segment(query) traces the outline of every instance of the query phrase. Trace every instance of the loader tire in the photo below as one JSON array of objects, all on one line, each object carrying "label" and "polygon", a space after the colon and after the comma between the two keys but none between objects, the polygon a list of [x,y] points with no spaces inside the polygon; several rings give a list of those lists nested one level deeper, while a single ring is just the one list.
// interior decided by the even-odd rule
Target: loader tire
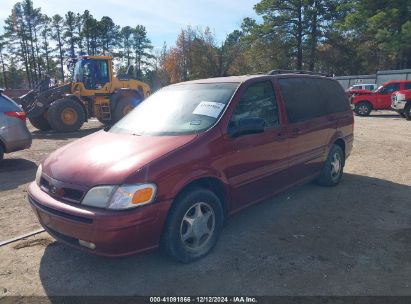
[{"label": "loader tire", "polygon": [[52,103],[48,111],[48,119],[51,126],[53,130],[60,132],[71,132],[76,131],[81,128],[86,118],[86,114],[83,108],[79,103],[72,99],[67,98],[63,98]]},{"label": "loader tire", "polygon": [[43,131],[47,131],[51,129],[51,127],[49,123],[45,114],[46,113],[41,114],[41,115],[29,118],[30,123],[36,128],[39,130]]},{"label": "loader tire", "polygon": [[112,117],[112,124],[116,123],[118,121],[126,115],[132,110],[134,109],[135,105],[133,105],[133,97],[129,96],[126,96],[119,98],[115,106]]}]

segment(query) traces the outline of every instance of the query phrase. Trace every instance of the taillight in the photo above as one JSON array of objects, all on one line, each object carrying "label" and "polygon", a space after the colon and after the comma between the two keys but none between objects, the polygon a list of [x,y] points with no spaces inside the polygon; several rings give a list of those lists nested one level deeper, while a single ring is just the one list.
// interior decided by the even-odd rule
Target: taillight
[{"label": "taillight", "polygon": [[24,112],[5,112],[4,114],[10,117],[14,117],[19,119],[23,121],[24,122],[26,122],[26,116]]}]

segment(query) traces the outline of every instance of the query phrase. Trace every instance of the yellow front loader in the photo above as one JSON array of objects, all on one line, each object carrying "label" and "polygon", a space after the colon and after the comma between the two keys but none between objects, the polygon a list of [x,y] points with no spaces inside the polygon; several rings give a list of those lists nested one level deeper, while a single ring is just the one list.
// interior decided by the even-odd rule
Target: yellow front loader
[{"label": "yellow front loader", "polygon": [[104,124],[110,125],[116,122],[129,112],[151,93],[147,84],[127,76],[117,77],[113,75],[113,67],[112,56],[81,56],[75,64],[72,82],[59,86],[49,87],[50,80],[46,79],[38,88],[21,97],[20,101],[32,125],[41,130],[48,130],[52,129],[61,132],[68,132],[78,130],[88,118],[95,117]]}]

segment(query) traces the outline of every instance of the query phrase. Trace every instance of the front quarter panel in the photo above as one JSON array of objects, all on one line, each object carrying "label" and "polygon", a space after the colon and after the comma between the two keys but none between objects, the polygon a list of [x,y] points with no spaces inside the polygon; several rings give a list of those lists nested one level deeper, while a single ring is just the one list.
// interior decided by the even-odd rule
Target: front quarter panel
[{"label": "front quarter panel", "polygon": [[157,201],[169,200],[175,198],[182,189],[190,183],[201,178],[208,177],[216,178],[226,185],[227,183],[226,177],[222,173],[221,167],[224,165],[224,151],[221,151],[222,147],[219,143],[221,139],[220,132],[217,126],[212,129],[200,135],[194,140],[182,147],[152,162],[137,172],[127,178],[126,183],[154,182],[158,186]]}]

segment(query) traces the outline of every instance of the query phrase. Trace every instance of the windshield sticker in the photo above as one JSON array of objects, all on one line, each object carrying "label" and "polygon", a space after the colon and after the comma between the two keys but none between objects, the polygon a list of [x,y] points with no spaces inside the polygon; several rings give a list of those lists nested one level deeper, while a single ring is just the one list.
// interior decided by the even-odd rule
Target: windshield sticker
[{"label": "windshield sticker", "polygon": [[215,102],[202,101],[198,106],[194,109],[193,114],[209,116],[210,117],[217,118],[223,109],[225,105],[226,104]]}]

